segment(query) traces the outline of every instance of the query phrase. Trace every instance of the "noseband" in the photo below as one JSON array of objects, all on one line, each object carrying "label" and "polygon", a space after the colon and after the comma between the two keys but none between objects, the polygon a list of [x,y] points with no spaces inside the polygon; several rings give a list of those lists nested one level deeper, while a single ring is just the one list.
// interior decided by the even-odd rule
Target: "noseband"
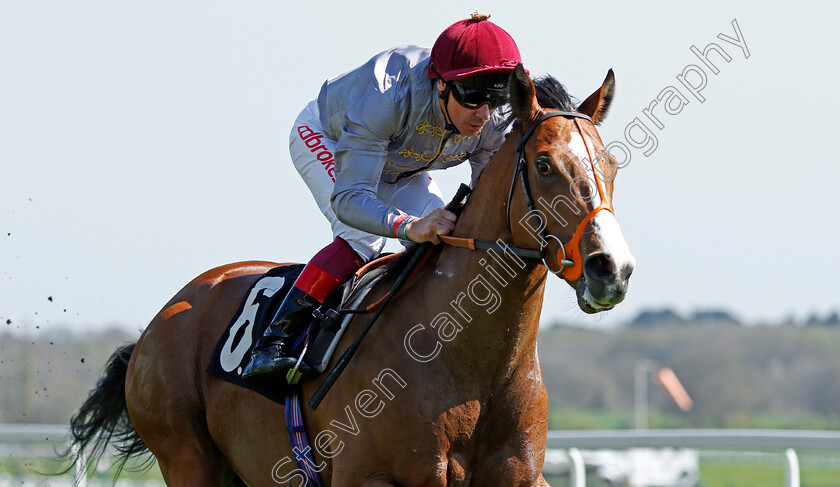
[{"label": "noseband", "polygon": [[[571,282],[576,281],[582,275],[583,265],[579,247],[584,228],[597,213],[603,210],[613,212],[612,207],[606,203],[605,192],[602,181],[597,177],[594,159],[577,119],[584,119],[594,124],[590,117],[579,112],[552,111],[542,115],[530,125],[516,145],[516,159],[507,202],[507,220],[509,229],[513,235],[510,216],[511,206],[517,175],[521,176],[520,181],[529,211],[529,215],[534,218],[541,233],[541,244],[539,250],[514,247],[497,243],[440,235],[439,237],[444,243],[463,248],[493,250],[504,252],[539,261],[551,272]],[[525,157],[525,146],[539,125],[546,120],[558,116],[572,119],[584,143],[601,201],[600,205],[587,214],[580,222],[572,238],[566,245],[555,234],[549,234],[532,197],[527,177],[527,163]],[[549,239],[555,240],[560,246],[555,258],[560,265],[560,270],[552,270],[546,259],[546,249]],[[565,246],[569,247],[568,253]]]}]

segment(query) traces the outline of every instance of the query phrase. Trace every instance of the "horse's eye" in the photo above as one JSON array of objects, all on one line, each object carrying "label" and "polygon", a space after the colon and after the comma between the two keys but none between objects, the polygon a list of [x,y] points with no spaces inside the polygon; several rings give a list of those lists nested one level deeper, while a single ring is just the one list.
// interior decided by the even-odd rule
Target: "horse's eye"
[{"label": "horse's eye", "polygon": [[543,175],[548,175],[551,171],[551,166],[547,161],[543,160],[539,160],[536,164],[536,167],[539,173]]}]

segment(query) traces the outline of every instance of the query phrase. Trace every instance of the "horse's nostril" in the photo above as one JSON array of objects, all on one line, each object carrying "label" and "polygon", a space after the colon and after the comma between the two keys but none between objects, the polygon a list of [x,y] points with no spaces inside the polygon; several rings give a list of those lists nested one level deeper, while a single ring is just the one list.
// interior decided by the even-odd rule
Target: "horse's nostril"
[{"label": "horse's nostril", "polygon": [[601,282],[609,282],[615,279],[616,275],[616,264],[607,254],[599,253],[588,257],[584,263],[584,267],[586,274],[589,279],[594,279]]}]

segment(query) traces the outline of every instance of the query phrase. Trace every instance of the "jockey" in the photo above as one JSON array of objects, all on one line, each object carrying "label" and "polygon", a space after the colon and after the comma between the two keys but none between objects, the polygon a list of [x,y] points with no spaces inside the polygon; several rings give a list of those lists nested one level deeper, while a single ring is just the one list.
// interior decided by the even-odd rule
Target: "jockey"
[{"label": "jockey", "polygon": [[289,355],[296,333],[311,317],[313,309],[366,262],[379,255],[387,238],[398,238],[403,241],[440,243],[439,235],[447,235],[454,227],[456,216],[445,209],[441,192],[426,171],[446,168],[470,160],[473,186],[483,168],[509,133],[507,95],[508,76],[522,59],[512,36],[480,14],[475,15],[450,26],[439,36],[431,50],[416,46],[402,46],[382,52],[357,69],[326,81],[317,97],[299,115],[290,134],[290,150],[295,167],[305,181],[323,214],[331,222],[334,241],[315,255],[300,274],[266,331],[253,348],[251,359],[242,376],[244,380],[256,382],[268,377],[281,376],[298,361]]}]

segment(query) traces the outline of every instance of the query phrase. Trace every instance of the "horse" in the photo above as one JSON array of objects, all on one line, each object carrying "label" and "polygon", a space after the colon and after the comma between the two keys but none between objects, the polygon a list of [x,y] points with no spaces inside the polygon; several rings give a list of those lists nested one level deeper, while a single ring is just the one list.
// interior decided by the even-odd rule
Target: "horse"
[{"label": "horse", "polygon": [[[326,486],[462,486],[473,485],[548,486],[542,471],[548,423],[548,400],[537,355],[537,336],[545,284],[552,273],[570,284],[584,313],[609,310],[624,299],[635,263],[613,213],[612,200],[616,162],[606,150],[595,127],[607,116],[616,83],[611,69],[601,87],[575,108],[565,88],[551,76],[533,82],[520,64],[510,76],[511,133],[483,171],[460,214],[448,245],[435,245],[429,257],[397,293],[317,410],[304,409],[306,428],[313,445],[311,465]],[[101,455],[109,441],[118,446],[123,461],[135,454],[152,452],[168,486],[308,484],[294,464],[282,405],[205,373],[211,353],[250,287],[259,276],[280,263],[253,261],[225,265],[206,272],[187,284],[159,312],[135,343],[118,349],[107,364],[105,374],[70,423],[77,449]],[[362,316],[352,319],[332,358],[332,363],[366,324]],[[383,297],[400,267],[395,264],[364,300],[363,306]],[[302,396],[310,397],[322,378],[301,385]],[[492,243],[482,251],[478,242]]]}]

